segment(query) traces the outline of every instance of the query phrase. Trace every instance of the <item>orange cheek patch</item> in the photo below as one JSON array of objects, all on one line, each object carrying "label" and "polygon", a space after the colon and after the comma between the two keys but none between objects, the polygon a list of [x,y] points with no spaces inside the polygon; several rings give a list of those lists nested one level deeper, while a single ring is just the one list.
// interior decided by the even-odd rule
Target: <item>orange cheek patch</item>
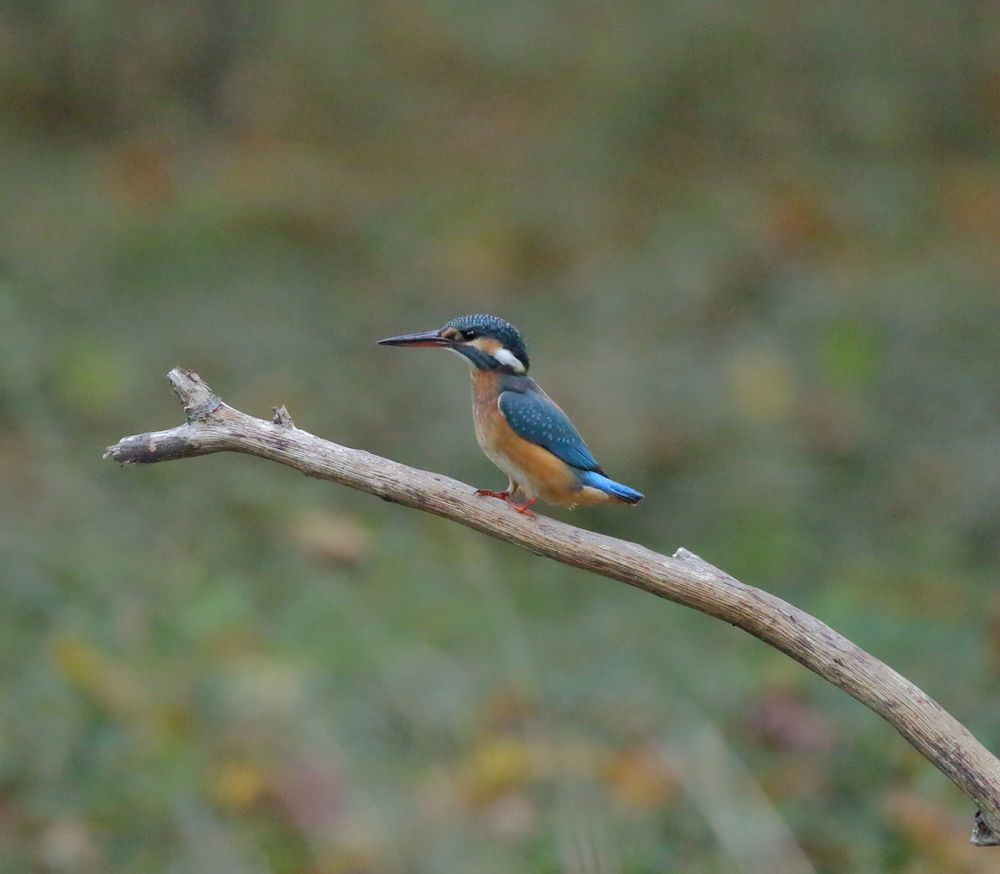
[{"label": "orange cheek patch", "polygon": [[490,355],[502,348],[502,343],[495,338],[487,337],[481,337],[472,341],[470,344]]}]

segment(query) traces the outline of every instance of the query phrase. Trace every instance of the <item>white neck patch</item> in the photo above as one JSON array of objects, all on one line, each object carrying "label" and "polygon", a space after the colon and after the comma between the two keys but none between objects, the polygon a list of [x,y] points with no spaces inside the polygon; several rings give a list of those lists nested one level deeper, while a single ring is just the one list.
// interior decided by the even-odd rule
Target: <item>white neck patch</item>
[{"label": "white neck patch", "polygon": [[510,368],[519,374],[525,373],[525,368],[521,361],[505,347],[501,347],[492,353],[493,357],[499,362],[505,366]]}]

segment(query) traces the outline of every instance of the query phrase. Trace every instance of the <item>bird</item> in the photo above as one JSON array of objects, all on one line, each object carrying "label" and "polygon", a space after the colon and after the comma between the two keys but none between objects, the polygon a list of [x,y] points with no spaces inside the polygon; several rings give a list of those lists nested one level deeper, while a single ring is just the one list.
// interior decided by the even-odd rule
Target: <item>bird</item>
[{"label": "bird", "polygon": [[[556,505],[637,504],[645,495],[608,477],[565,412],[528,376],[529,358],[522,335],[511,323],[497,316],[479,313],[450,319],[439,329],[396,336],[376,341],[385,346],[444,348],[458,354],[471,364],[473,415],[476,437],[486,456],[509,478],[504,490],[477,489],[475,494],[505,500],[514,510],[532,517],[531,507],[539,499]],[[521,502],[514,499],[518,491],[525,498]]]}]

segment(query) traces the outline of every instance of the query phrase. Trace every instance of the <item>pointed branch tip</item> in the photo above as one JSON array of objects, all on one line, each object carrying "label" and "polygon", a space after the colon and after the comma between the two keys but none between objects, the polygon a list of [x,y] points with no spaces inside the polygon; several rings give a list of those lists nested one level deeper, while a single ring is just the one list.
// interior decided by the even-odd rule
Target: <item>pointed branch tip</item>
[{"label": "pointed branch tip", "polygon": [[222,401],[202,379],[196,372],[177,366],[169,372],[167,377],[171,384],[174,392],[184,407],[188,422],[203,418],[220,406]]},{"label": "pointed branch tip", "polygon": [[283,405],[277,407],[273,407],[273,423],[284,427],[294,429],[295,425],[293,419],[285,406]]}]

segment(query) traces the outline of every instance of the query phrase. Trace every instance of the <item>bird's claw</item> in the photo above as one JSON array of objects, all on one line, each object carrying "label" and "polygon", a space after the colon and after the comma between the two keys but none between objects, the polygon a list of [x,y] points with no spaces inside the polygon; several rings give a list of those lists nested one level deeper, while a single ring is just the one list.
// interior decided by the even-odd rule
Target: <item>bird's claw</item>
[{"label": "bird's claw", "polygon": [[508,503],[515,511],[524,515],[530,518],[534,518],[536,514],[529,508],[536,502],[537,498],[532,498],[520,504],[513,501],[508,501]]},{"label": "bird's claw", "polygon": [[534,518],[536,514],[529,508],[536,502],[537,498],[533,498],[520,503],[509,499],[513,492],[509,490],[496,491],[485,489],[477,489],[475,493],[478,496],[484,496],[497,498],[506,501],[507,504],[517,512],[522,514],[530,518]]},{"label": "bird's claw", "polygon": [[504,500],[508,499],[511,494],[511,491],[494,491],[486,489],[476,489],[476,496],[485,496],[492,497]]}]

